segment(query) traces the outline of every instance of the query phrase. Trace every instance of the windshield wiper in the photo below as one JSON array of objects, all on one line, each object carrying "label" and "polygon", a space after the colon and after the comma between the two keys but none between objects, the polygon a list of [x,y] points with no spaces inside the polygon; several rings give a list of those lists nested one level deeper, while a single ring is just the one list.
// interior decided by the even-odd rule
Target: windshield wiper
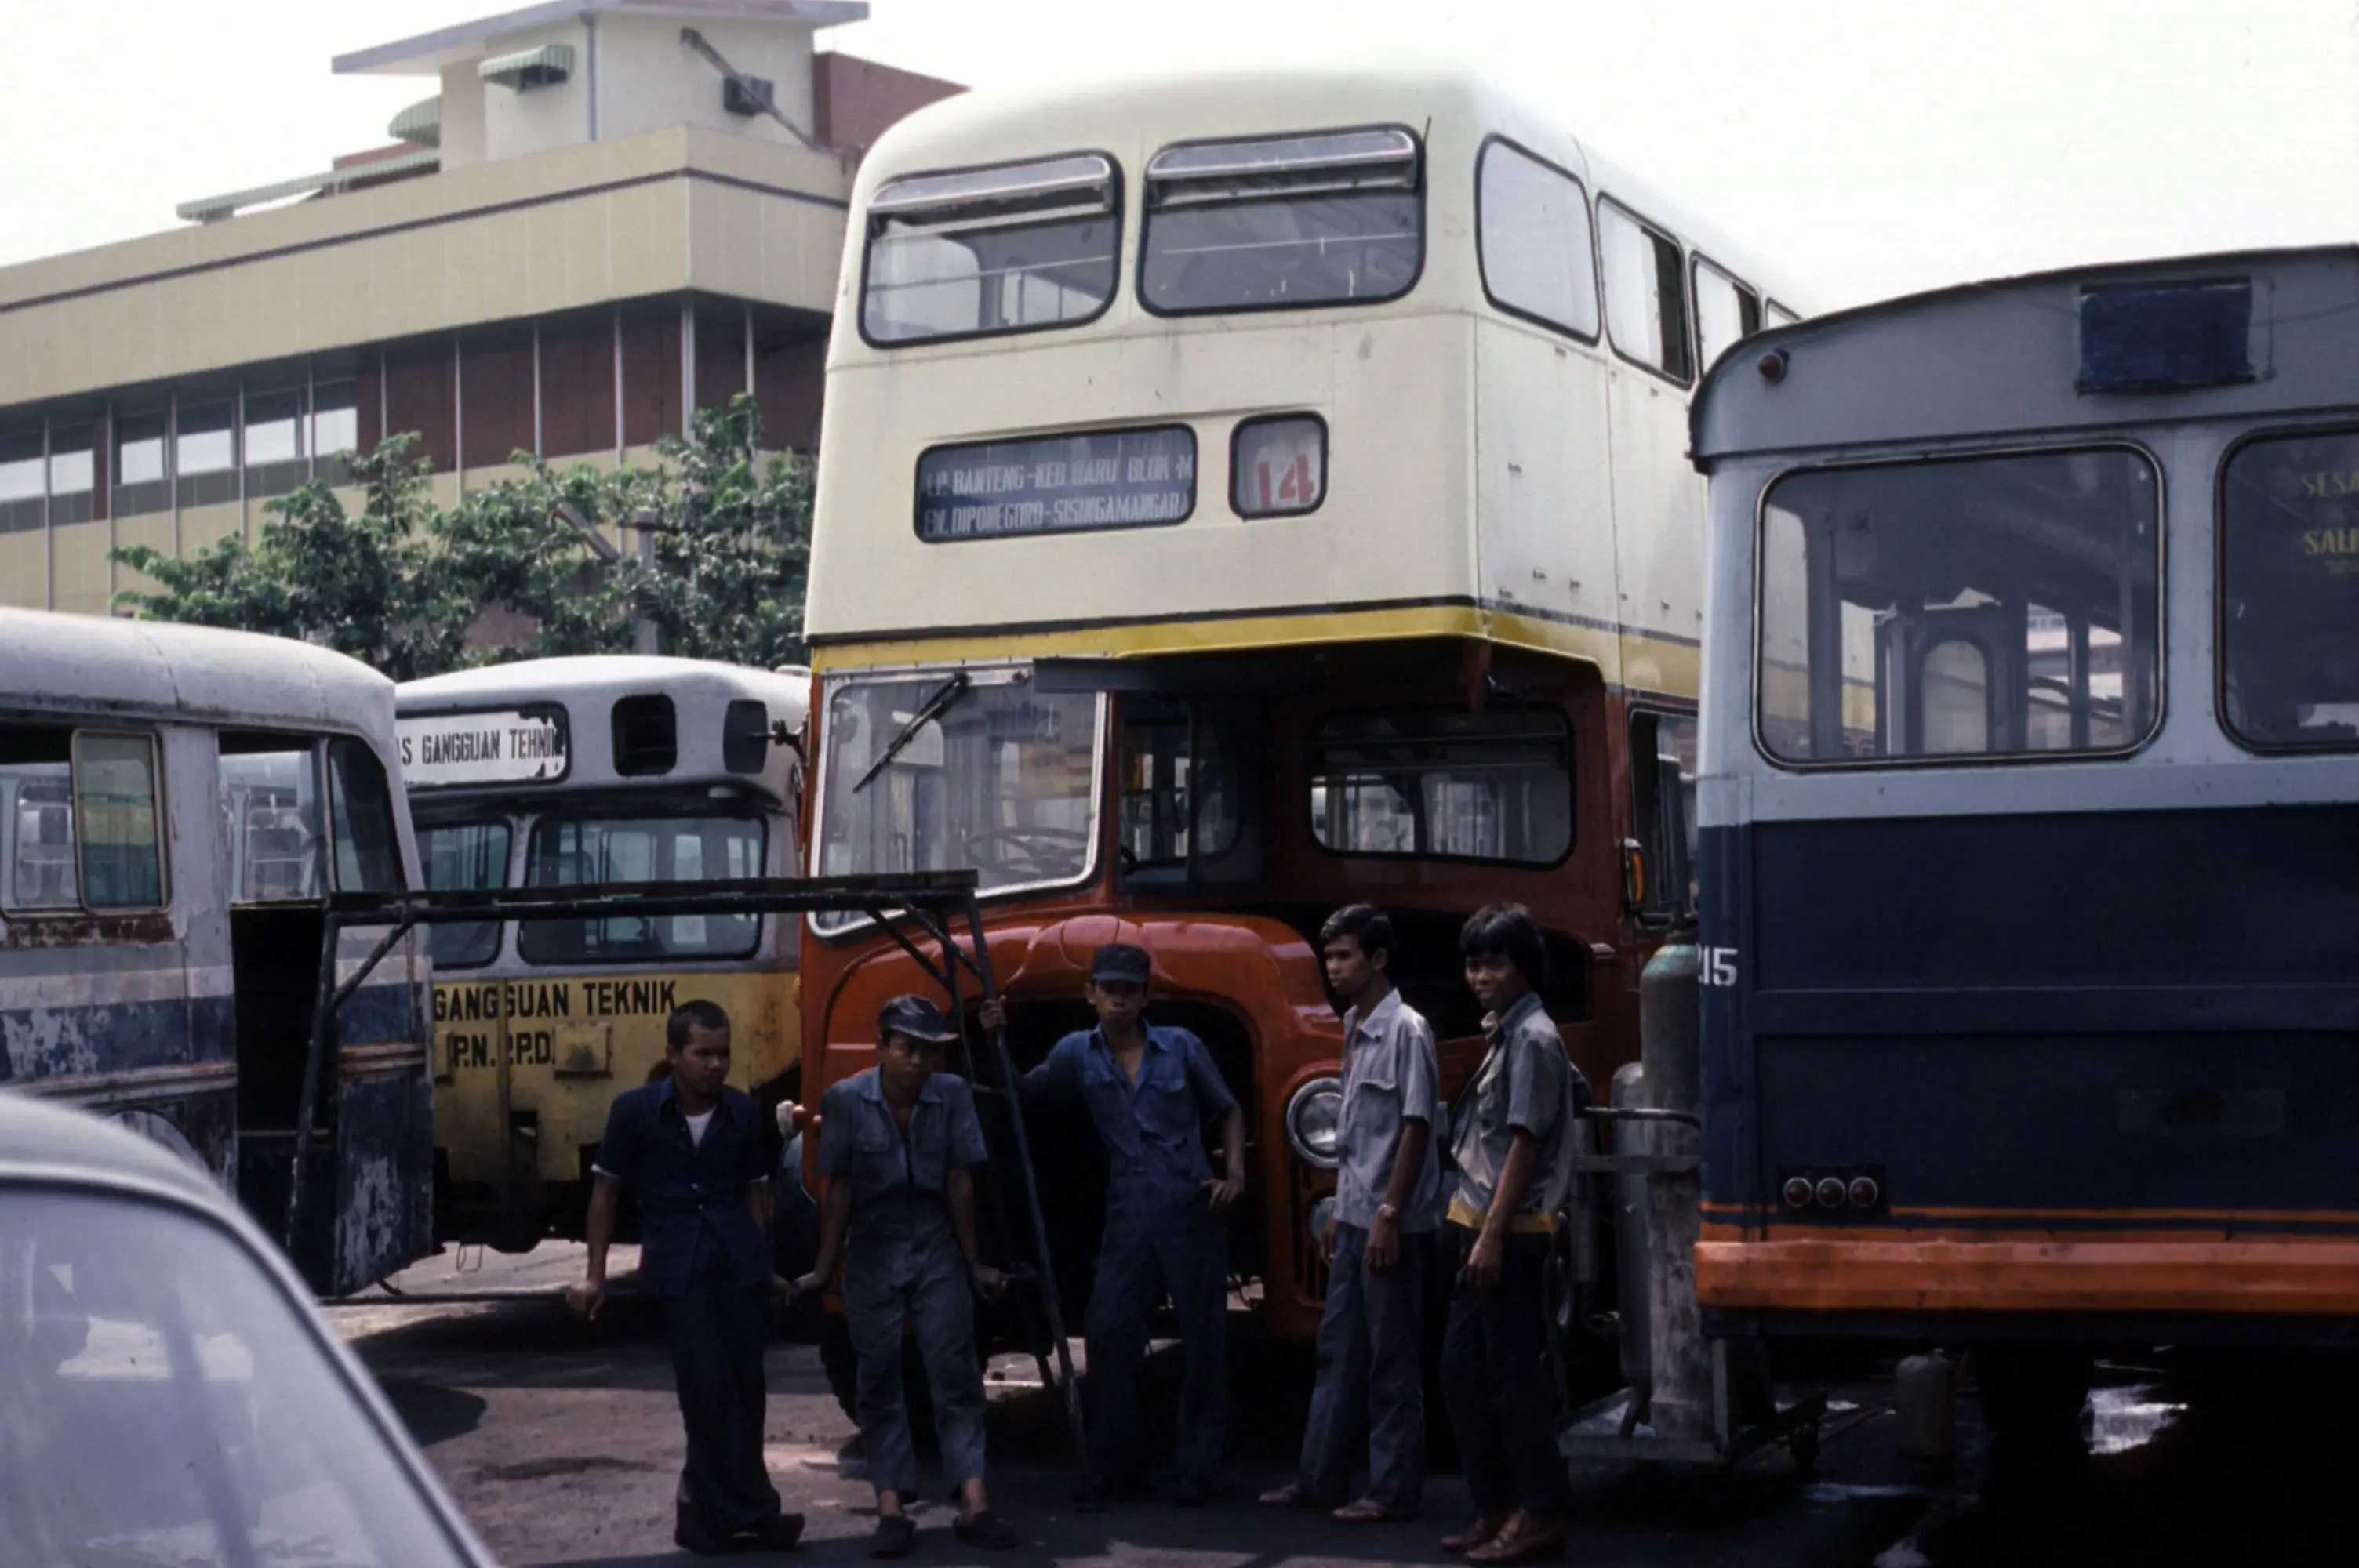
[{"label": "windshield wiper", "polygon": [[968,675],[962,671],[953,674],[924,701],[853,787],[852,793],[860,793],[900,754],[926,724],[941,719],[972,690],[973,684]]}]

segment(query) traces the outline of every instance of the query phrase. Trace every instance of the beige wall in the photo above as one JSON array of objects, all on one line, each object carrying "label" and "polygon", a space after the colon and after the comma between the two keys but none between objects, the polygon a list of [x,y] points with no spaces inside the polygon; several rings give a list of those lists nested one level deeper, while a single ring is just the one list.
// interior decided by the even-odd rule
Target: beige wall
[{"label": "beige wall", "polygon": [[[589,51],[586,29],[578,24],[561,24],[499,38],[486,46],[486,57],[514,53],[562,42],[574,49],[574,69],[567,81],[520,92],[497,83],[484,82],[476,74],[478,61],[450,69],[463,71],[476,93],[484,127],[484,157],[494,160],[529,156],[590,141]],[[603,121],[604,59],[602,52],[600,98]],[[450,70],[445,70],[446,94],[449,91]],[[602,124],[601,140],[610,135]]]},{"label": "beige wall", "polygon": [[486,106],[484,84],[476,75],[474,61],[464,61],[443,67],[440,71],[440,126],[439,146],[444,172],[473,167],[485,161],[487,154]]},{"label": "beige wall", "polygon": [[[707,274],[752,281],[754,301],[827,312],[842,238],[847,175],[838,158],[765,145],[748,136],[681,127],[472,168],[0,270],[0,408],[53,397],[687,289]],[[702,174],[808,194],[817,200],[735,188],[712,203]]]},{"label": "beige wall", "polygon": [[[609,12],[597,21],[600,138],[632,136],[663,126],[691,124],[785,146],[798,146],[788,132],[766,116],[739,117],[722,107],[723,77],[708,61],[680,44],[681,18]],[[695,18],[693,26],[741,74],[771,80],[777,106],[806,132],[812,126],[811,32],[806,27],[718,18]]]},{"label": "beige wall", "polygon": [[36,529],[0,535],[0,602],[14,607],[39,609],[47,607],[49,541],[43,530]]}]

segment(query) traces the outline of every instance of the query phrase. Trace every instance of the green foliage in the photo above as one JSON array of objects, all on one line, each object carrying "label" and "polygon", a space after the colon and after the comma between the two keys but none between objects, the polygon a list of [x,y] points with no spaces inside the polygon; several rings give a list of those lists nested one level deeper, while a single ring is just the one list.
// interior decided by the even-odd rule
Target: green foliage
[{"label": "green foliage", "polygon": [[[699,411],[690,439],[666,438],[658,468],[604,472],[585,464],[560,470],[517,453],[527,472],[469,493],[453,508],[436,509],[414,436],[397,437],[351,465],[364,503],[355,515],[327,485],[314,483],[267,504],[254,545],[234,536],[179,560],[143,546],[116,550],[114,558],[154,579],[160,590],[117,595],[142,617],[252,630],[330,645],[402,680],[475,663],[553,654],[631,651],[647,624],[664,653],[766,666],[802,660],[801,626],[812,502],[811,470],[801,457],[760,455],[758,416],[749,397],[723,410]],[[521,645],[469,647],[469,631],[495,608],[524,617],[532,629]]]}]

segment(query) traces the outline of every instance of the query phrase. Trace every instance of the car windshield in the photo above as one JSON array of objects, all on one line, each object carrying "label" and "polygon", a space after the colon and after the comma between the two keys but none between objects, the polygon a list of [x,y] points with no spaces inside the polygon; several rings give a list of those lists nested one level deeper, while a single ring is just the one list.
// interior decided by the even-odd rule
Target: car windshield
[{"label": "car windshield", "polygon": [[[943,701],[944,676],[929,674],[903,678],[848,681],[828,697],[817,871],[829,876],[975,869],[984,892],[1072,882],[1086,875],[1093,860],[1100,707],[1093,694],[1038,694],[1027,682],[978,674],[955,700]],[[820,929],[842,929],[860,917],[836,914],[817,920]],[[875,766],[907,729],[912,730],[888,762]],[[911,729],[931,700],[935,714]]]},{"label": "car windshield", "polygon": [[432,1568],[468,1561],[292,1299],[233,1238],[210,1223],[159,1205],[125,1197],[35,1189],[0,1195],[0,1516],[15,1568],[81,1568],[87,1564],[168,1565],[172,1568]]}]

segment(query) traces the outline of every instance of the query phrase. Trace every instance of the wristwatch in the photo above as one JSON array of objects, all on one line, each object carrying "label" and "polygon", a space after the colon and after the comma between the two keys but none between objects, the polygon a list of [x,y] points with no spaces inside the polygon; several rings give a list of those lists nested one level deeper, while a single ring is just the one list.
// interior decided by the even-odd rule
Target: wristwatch
[{"label": "wristwatch", "polygon": [[1397,1221],[1400,1216],[1397,1206],[1389,1203],[1380,1203],[1375,1213],[1384,1219]]}]

